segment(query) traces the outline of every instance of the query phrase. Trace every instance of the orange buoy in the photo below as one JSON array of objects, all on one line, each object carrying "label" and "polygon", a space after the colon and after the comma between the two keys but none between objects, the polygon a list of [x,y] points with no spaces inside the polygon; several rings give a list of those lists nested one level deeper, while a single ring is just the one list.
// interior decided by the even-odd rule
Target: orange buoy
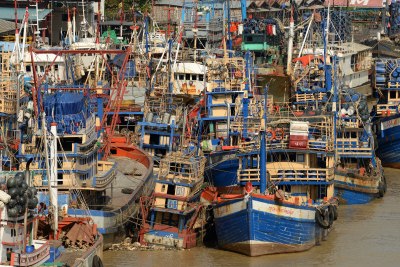
[{"label": "orange buoy", "polygon": [[267,129],[266,136],[268,140],[275,140],[276,138],[276,134],[274,130],[270,129],[268,131]]}]

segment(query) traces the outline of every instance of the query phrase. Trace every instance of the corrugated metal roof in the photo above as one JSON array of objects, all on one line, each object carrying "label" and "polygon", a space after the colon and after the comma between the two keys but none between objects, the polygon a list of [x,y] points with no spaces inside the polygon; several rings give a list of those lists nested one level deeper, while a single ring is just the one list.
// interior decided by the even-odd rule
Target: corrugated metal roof
[{"label": "corrugated metal roof", "polygon": [[15,22],[11,22],[6,20],[0,19],[0,33],[10,32],[11,31],[15,30]]},{"label": "corrugated metal roof", "polygon": [[[0,19],[7,20],[11,20],[11,21],[15,20],[15,9],[11,7],[0,7]],[[38,11],[39,20],[40,20],[47,16],[53,10],[49,9],[42,9]],[[17,14],[18,20],[22,20],[25,14],[26,9],[24,8],[17,8]],[[28,8],[29,16],[29,20],[32,21],[36,20],[36,9],[30,8],[29,10]]]}]

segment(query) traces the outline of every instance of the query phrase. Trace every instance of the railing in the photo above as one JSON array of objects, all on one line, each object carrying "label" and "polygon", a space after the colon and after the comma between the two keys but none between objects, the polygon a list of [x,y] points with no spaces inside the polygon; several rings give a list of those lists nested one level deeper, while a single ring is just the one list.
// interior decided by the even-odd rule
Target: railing
[{"label": "railing", "polygon": [[377,115],[386,116],[387,116],[391,115],[396,114],[400,111],[398,108],[399,104],[381,104],[377,105]]},{"label": "railing", "polygon": [[33,252],[29,254],[13,253],[11,255],[11,263],[10,261],[11,266],[36,266],[43,263],[49,256],[50,254],[50,245],[47,241],[46,243],[42,244],[39,248],[34,250]]},{"label": "railing", "polygon": [[274,181],[324,181],[333,179],[333,169],[311,168],[312,169],[292,170],[279,170],[279,169],[274,173],[271,172],[271,180]]},{"label": "railing", "polygon": [[98,171],[106,171],[105,173],[99,176],[96,176],[96,183],[95,187],[97,188],[101,188],[105,186],[111,182],[115,178],[116,174],[116,164],[112,162],[98,162]]},{"label": "railing", "polygon": [[[333,144],[327,141],[318,140],[310,139],[312,140],[308,140],[308,145],[306,149],[314,150],[319,151],[332,151],[334,146],[333,145]],[[249,141],[245,142],[240,142],[239,145],[239,150],[242,152],[248,152],[261,149],[260,148],[260,146],[259,141]],[[266,148],[269,149],[289,149],[289,139],[285,138],[279,141],[267,141]]]},{"label": "railing", "polygon": [[371,155],[372,153],[372,149],[369,142],[361,142],[357,139],[347,138],[344,139],[340,138],[342,139],[337,139],[337,141],[336,150],[339,155]]},{"label": "railing", "polygon": [[318,92],[320,93],[314,93],[316,94],[310,93],[297,93],[296,96],[296,102],[302,102],[313,101],[317,101],[315,100],[321,101],[326,94],[327,93]]},{"label": "railing", "polygon": [[238,182],[248,182],[248,181],[252,182],[256,182],[260,180],[260,169],[239,169],[237,172],[237,176]]}]

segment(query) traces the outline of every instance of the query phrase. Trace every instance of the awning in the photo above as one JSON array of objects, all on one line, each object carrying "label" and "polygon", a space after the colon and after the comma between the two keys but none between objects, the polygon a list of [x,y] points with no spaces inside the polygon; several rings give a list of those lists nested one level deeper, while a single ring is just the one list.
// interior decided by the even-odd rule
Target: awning
[{"label": "awning", "polygon": [[[12,21],[16,20],[15,19],[15,9],[11,7],[0,7],[0,19]],[[42,9],[38,11],[38,15],[39,19],[40,20],[44,19],[48,14],[52,12],[52,10],[50,9]],[[37,18],[36,17],[36,9],[32,8],[28,8],[29,16],[29,20],[34,22]],[[26,10],[25,8],[17,8],[17,15],[19,22],[20,20],[21,22],[24,17]]]}]

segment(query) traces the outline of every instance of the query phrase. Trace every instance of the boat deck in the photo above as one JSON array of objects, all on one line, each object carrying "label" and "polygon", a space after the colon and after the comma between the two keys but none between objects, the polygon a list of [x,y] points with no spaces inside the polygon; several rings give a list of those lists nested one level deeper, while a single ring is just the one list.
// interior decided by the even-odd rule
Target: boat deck
[{"label": "boat deck", "polygon": [[[125,205],[136,195],[139,197],[138,193],[142,190],[145,185],[147,177],[147,168],[142,164],[127,157],[116,157],[114,156],[109,158],[109,161],[116,162],[117,164],[117,172],[115,181],[106,188],[106,195],[111,198],[108,204],[102,210],[113,210],[121,208]],[[126,191],[124,194],[122,191],[124,188]]]}]

